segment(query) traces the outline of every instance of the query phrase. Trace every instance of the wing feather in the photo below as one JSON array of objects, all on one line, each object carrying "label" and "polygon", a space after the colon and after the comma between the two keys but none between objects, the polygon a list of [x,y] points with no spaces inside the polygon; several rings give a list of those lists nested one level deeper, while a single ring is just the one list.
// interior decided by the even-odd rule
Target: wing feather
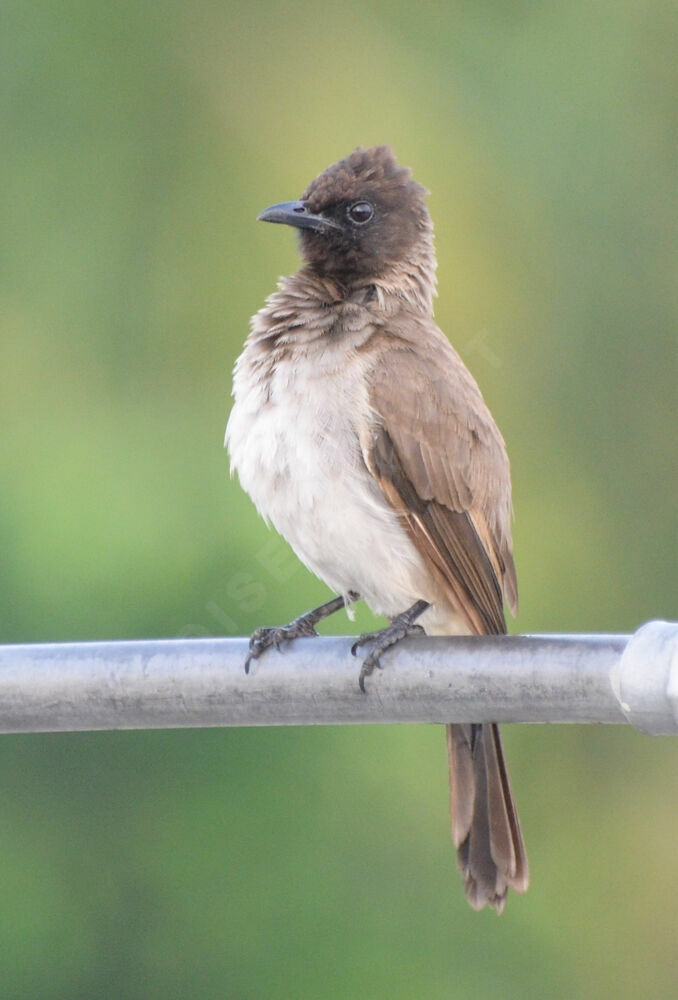
[{"label": "wing feather", "polygon": [[510,533],[511,499],[509,466],[504,443],[475,382],[454,349],[432,321],[419,320],[403,335],[397,332],[387,345],[388,358],[380,357],[372,372],[370,402],[373,420],[363,448],[365,460],[389,502],[400,515],[414,543],[441,581],[454,608],[462,613],[475,633],[500,633],[506,630],[503,608],[504,597],[515,612],[517,592]]}]

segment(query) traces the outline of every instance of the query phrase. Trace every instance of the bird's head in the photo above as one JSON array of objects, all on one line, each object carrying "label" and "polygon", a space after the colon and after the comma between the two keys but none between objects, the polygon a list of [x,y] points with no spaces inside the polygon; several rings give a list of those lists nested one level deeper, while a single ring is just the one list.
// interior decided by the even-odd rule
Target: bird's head
[{"label": "bird's head", "polygon": [[319,274],[329,276],[347,285],[385,277],[411,260],[432,261],[431,222],[424,201],[426,190],[412,179],[410,169],[398,166],[391,148],[383,145],[366,149],[358,148],[347,157],[328,167],[307,187],[300,200],[273,205],[258,216],[260,220],[291,225],[299,229],[301,254],[309,266]]}]

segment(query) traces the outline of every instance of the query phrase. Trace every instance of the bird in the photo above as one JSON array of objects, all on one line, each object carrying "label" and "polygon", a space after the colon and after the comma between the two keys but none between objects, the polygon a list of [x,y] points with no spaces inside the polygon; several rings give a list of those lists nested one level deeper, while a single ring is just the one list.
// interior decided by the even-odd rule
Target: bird
[{"label": "bird", "polygon": [[[352,650],[367,649],[358,678],[362,690],[384,651],[417,631],[432,635],[496,635],[506,633],[504,602],[516,613],[517,587],[511,535],[512,508],[510,470],[504,441],[472,375],[432,317],[437,275],[432,222],[424,200],[428,193],[398,161],[389,145],[358,148],[320,173],[297,200],[274,204],[260,213],[258,220],[290,226],[297,230],[302,267],[280,283],[255,317],[233,375],[233,405],[225,433],[232,469],[262,516],[288,541],[300,560],[337,595],[331,600],[281,627],[260,627],[251,636],[246,669],[271,646],[315,634],[317,622],[360,599],[390,623],[382,630],[359,637]],[[526,852],[497,724],[447,724],[446,729],[450,779],[451,830],[468,903],[476,910],[488,905],[501,914],[510,888],[523,893],[530,882]]]}]

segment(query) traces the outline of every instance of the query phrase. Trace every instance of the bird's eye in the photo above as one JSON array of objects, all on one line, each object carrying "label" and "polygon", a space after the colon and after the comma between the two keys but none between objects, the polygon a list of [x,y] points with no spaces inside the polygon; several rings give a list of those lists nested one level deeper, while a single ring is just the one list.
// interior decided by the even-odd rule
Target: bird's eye
[{"label": "bird's eye", "polygon": [[373,206],[368,202],[364,201],[360,201],[349,206],[347,214],[353,223],[363,224],[369,221],[372,217],[374,213]]}]

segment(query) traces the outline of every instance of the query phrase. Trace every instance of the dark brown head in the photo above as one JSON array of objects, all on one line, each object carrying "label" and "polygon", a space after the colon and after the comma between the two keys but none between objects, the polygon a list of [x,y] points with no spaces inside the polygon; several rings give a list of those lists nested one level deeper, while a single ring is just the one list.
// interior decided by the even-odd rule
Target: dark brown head
[{"label": "dark brown head", "polygon": [[259,214],[259,220],[289,224],[299,229],[301,254],[314,271],[347,284],[382,277],[409,258],[420,243],[430,249],[431,223],[424,201],[426,190],[412,179],[409,168],[399,167],[389,146],[379,146],[367,149],[358,148],[346,158],[330,166],[309,185],[299,201],[277,204]]}]

